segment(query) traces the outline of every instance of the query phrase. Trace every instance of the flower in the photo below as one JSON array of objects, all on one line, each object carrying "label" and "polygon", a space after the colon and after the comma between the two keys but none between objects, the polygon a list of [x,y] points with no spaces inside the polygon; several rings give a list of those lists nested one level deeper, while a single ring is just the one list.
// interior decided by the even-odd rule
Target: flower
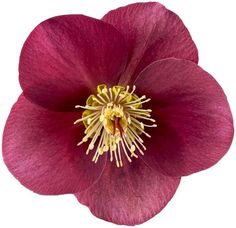
[{"label": "flower", "polygon": [[188,31],[178,16],[157,2],[133,4],[111,11],[100,20],[81,15],[69,15],[54,17],[43,22],[34,29],[27,39],[21,52],[19,68],[19,78],[23,93],[11,110],[5,127],[3,139],[3,154],[4,160],[11,173],[25,186],[38,194],[53,195],[70,193],[74,194],[80,202],[88,206],[94,215],[117,224],[133,225],[142,223],[161,211],[173,196],[179,184],[181,176],[185,176],[210,167],[219,161],[228,150],[233,138],[233,120],[226,97],[222,89],[212,76],[197,65],[198,59],[197,49]]}]

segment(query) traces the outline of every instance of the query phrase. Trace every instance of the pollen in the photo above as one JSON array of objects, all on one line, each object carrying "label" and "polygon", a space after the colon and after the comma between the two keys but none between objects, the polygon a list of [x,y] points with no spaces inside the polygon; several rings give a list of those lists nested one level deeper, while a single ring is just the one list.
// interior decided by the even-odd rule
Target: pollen
[{"label": "pollen", "polygon": [[[148,102],[152,99],[146,97],[145,95],[139,97],[134,93],[137,87],[133,86],[131,89],[129,85],[125,87],[119,86],[114,86],[109,88],[104,84],[97,86],[97,95],[90,95],[87,100],[85,106],[78,105],[74,107],[84,109],[82,117],[74,122],[75,125],[83,122],[85,129],[84,133],[85,135],[81,141],[77,145],[79,146],[84,143],[88,143],[86,154],[94,153],[92,161],[96,163],[101,155],[108,154],[111,162],[115,162],[117,167],[122,167],[124,158],[131,162],[133,158],[138,158],[138,156],[143,155],[146,148],[142,136],[151,137],[146,131],[146,128],[157,127],[155,120],[151,118],[151,109],[142,109],[143,104]],[[151,124],[147,124],[146,122],[151,122]]]}]

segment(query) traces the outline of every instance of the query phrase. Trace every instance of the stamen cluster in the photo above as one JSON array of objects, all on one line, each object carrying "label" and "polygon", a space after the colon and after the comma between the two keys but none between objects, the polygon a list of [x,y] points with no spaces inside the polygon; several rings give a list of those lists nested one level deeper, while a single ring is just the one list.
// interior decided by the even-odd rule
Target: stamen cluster
[{"label": "stamen cluster", "polygon": [[99,85],[97,88],[97,95],[90,95],[87,100],[85,106],[78,105],[75,107],[85,109],[81,118],[75,121],[74,124],[83,122],[86,128],[84,131],[85,135],[81,141],[77,144],[78,146],[90,140],[89,145],[87,149],[86,154],[95,149],[95,152],[92,161],[96,163],[99,157],[106,152],[110,154],[110,162],[115,159],[117,167],[123,167],[122,157],[125,156],[130,163],[132,157],[138,158],[137,151],[143,156],[146,149],[143,139],[139,136],[143,134],[148,137],[152,137],[145,131],[145,127],[157,127],[156,123],[151,125],[143,123],[142,121],[147,121],[156,122],[150,116],[151,109],[142,109],[142,104],[150,101],[150,98],[147,99],[145,95],[139,98],[134,92],[136,88],[134,85],[131,91],[129,85],[125,88],[121,86],[114,86],[110,89],[105,85]]}]

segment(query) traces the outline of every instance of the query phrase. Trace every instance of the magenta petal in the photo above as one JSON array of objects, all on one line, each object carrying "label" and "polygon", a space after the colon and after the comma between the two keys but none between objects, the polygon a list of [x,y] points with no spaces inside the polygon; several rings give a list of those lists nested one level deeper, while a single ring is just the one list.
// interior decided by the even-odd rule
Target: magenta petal
[{"label": "magenta petal", "polygon": [[124,167],[120,168],[115,167],[112,163],[108,162],[101,177],[97,183],[87,190],[76,195],[77,199],[82,203],[88,206],[93,214],[98,217],[117,224],[134,225],[142,223],[146,221],[161,211],[171,199],[175,192],[179,184],[180,178],[170,177],[164,175],[157,171],[150,168],[140,159],[139,159],[131,163],[126,163]]},{"label": "magenta petal", "polygon": [[151,107],[153,110],[153,114],[157,121],[158,127],[151,132],[152,139],[147,142],[147,151],[143,158],[152,166],[159,165],[170,175],[178,176],[187,175],[210,167],[220,160],[230,147],[233,136],[233,122],[231,113],[227,99],[222,89],[212,76],[194,63],[186,60],[170,59],[158,61],[147,67],[140,75],[135,83],[140,94],[145,94],[152,99]]},{"label": "magenta petal", "polygon": [[198,51],[187,29],[179,17],[174,13],[165,8],[161,3],[151,2],[147,3],[137,3],[122,7],[112,11],[105,15],[102,20],[111,24],[120,31],[125,38],[128,45],[129,45],[130,59],[126,72],[121,79],[122,84],[128,83],[130,79],[132,83],[136,76],[148,65],[152,62],[158,60],[165,58],[172,57],[191,60],[197,63],[198,61]]},{"label": "magenta petal", "polygon": [[77,147],[77,143],[81,140],[83,133],[83,127],[76,127],[73,123],[80,115],[80,113],[62,112],[55,112],[47,110],[31,103],[22,95],[12,109],[5,128],[3,138],[3,157],[6,164],[11,173],[25,186],[35,192],[42,194],[61,194],[78,192],[85,189],[94,183],[102,171],[105,163],[105,157],[101,158],[96,165],[92,162],[92,156],[85,156],[86,146]]},{"label": "magenta petal", "polygon": [[28,37],[24,45],[21,53],[19,69],[20,77],[20,81],[25,96],[33,102],[49,109],[62,111],[67,110],[71,110],[79,103],[89,96],[89,94],[95,91],[97,85],[104,83],[108,85],[112,85],[117,84],[120,75],[123,71],[127,61],[127,48],[123,37],[117,30],[107,23],[88,17],[81,15],[68,15],[64,16],[60,16],[48,19],[37,26]]}]

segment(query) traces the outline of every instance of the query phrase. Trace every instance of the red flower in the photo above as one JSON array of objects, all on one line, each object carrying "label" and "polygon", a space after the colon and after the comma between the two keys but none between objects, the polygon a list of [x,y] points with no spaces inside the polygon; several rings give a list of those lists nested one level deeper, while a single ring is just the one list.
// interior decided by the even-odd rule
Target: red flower
[{"label": "red flower", "polygon": [[20,58],[19,75],[23,93],[12,109],[6,124],[3,140],[3,154],[5,162],[12,174],[26,187],[40,194],[59,194],[74,193],[79,201],[88,206],[97,217],[119,224],[135,225],[146,221],[162,210],[175,193],[181,177],[210,167],[220,160],[229,148],[233,137],[233,120],[225,94],[213,77],[197,65],[198,59],[197,50],[188,31],[178,16],[158,3],[136,3],[110,12],[100,20],[80,15],[70,15],[54,17],[43,22],[34,29],[24,44]]}]

